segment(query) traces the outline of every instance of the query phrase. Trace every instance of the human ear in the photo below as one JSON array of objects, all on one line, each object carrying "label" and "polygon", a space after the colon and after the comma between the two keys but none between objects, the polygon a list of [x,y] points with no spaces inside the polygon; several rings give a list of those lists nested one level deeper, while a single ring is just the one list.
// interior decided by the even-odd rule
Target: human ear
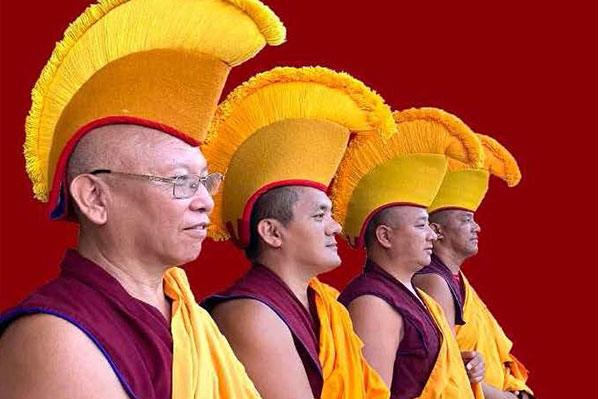
[{"label": "human ear", "polygon": [[269,246],[274,248],[278,248],[282,247],[282,227],[281,223],[277,220],[273,219],[263,219],[258,222],[257,227],[257,232],[263,241]]},{"label": "human ear", "polygon": [[98,178],[89,174],[81,174],[74,178],[70,185],[70,194],[76,205],[80,213],[91,222],[97,225],[104,225],[107,221],[106,192],[107,186]]},{"label": "human ear", "polygon": [[437,240],[440,240],[444,238],[442,233],[442,229],[440,225],[436,223],[430,223],[430,227],[434,232],[437,236]]},{"label": "human ear", "polygon": [[378,242],[383,248],[388,249],[392,246],[392,229],[387,226],[383,225],[379,225],[375,230],[375,235]]}]

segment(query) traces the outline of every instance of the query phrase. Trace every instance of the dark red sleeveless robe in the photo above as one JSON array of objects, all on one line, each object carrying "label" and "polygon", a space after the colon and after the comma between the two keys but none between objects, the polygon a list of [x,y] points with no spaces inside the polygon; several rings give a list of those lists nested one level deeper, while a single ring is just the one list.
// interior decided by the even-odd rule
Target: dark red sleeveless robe
[{"label": "dark red sleeveless robe", "polygon": [[339,296],[339,301],[347,307],[354,298],[364,295],[372,295],[380,298],[386,302],[401,315],[404,325],[404,334],[396,353],[391,388],[391,399],[406,399],[419,397],[435,365],[442,339],[434,320],[426,308],[414,294],[401,283],[375,263],[367,261],[363,272],[349,283]]},{"label": "dark red sleeveless robe", "polygon": [[261,302],[273,310],[283,321],[288,327],[293,337],[295,346],[304,366],[314,397],[320,397],[323,384],[323,377],[318,355],[319,351],[319,322],[315,306],[313,289],[308,288],[308,296],[310,307],[309,312],[284,282],[274,273],[264,266],[255,264],[251,267],[248,272],[237,281],[228,289],[221,293],[206,298],[201,304],[209,313],[219,304],[230,300],[250,298]]},{"label": "dark red sleeveless robe", "polygon": [[426,274],[433,273],[438,275],[446,281],[452,295],[455,309],[455,325],[464,325],[465,323],[463,316],[463,309],[465,293],[465,288],[459,274],[456,279],[456,277],[452,272],[436,255],[432,255],[432,259],[430,264],[419,271],[418,274]]},{"label": "dark red sleeveless robe", "polygon": [[10,323],[20,317],[32,314],[47,314],[59,317],[73,324],[90,338],[106,358],[130,398],[151,399],[165,399],[171,397],[172,369],[172,349],[173,345],[169,323],[156,308],[130,296],[116,280],[100,267],[73,250],[69,250],[62,263],[60,276],[36,290],[17,306],[0,315],[0,336]]}]

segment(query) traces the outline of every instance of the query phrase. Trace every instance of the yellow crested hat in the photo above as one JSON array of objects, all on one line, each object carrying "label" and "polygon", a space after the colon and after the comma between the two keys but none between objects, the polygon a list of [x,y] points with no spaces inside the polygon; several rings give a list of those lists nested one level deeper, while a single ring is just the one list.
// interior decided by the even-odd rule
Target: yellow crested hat
[{"label": "yellow crested hat", "polygon": [[388,140],[383,140],[379,137],[365,137],[354,140],[350,145],[337,173],[331,188],[331,195],[335,218],[343,227],[343,233],[352,247],[361,248],[364,244],[364,232],[371,218],[379,211],[390,206],[407,205],[426,207],[430,205],[437,193],[446,172],[448,159],[456,159],[473,167],[481,167],[483,159],[483,150],[475,134],[457,117],[439,109],[431,108],[413,109],[393,113],[398,132]]},{"label": "yellow crested hat", "polygon": [[281,67],[257,75],[232,91],[216,112],[204,151],[210,170],[225,173],[223,188],[216,197],[209,236],[217,240],[231,239],[241,248],[249,244],[251,210],[260,195],[273,188],[286,185],[310,186],[326,191],[347,147],[350,137],[377,134],[388,137],[396,130],[391,111],[382,98],[362,83],[347,74],[320,67],[293,68]]},{"label": "yellow crested hat", "polygon": [[488,136],[477,134],[483,148],[485,157],[483,166],[479,168],[472,168],[467,165],[455,160],[449,161],[447,174],[433,202],[428,209],[429,213],[449,209],[460,209],[475,212],[481,203],[488,189],[490,173],[504,180],[510,188],[517,185],[522,177],[516,161],[509,151],[494,139]]},{"label": "yellow crested hat", "polygon": [[104,125],[117,123],[134,124],[160,129],[195,145],[203,141],[230,69],[257,54],[266,44],[277,45],[285,41],[285,28],[273,12],[257,0],[102,0],[88,7],[67,29],[62,40],[58,43],[32,91],[32,104],[26,123],[26,140],[24,148],[27,171],[32,181],[35,197],[44,202],[48,201],[54,218],[63,217],[66,211],[64,175],[68,158],[80,138],[91,129]]}]

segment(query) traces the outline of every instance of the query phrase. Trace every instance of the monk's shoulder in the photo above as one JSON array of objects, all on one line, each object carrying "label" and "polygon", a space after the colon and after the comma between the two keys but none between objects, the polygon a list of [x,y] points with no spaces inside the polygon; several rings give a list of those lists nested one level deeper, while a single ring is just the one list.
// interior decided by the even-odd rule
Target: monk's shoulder
[{"label": "monk's shoulder", "polygon": [[269,339],[276,339],[279,343],[281,338],[287,338],[285,341],[292,343],[292,337],[288,328],[282,319],[268,306],[259,300],[248,298],[240,298],[221,303],[215,306],[211,312],[212,317],[220,329],[228,339],[241,340],[256,344],[260,342],[268,343]]},{"label": "monk's shoulder", "polygon": [[436,273],[422,273],[414,275],[413,280],[414,284],[420,288],[424,286],[431,287],[431,288],[440,289],[444,288],[448,289],[448,284],[444,278],[440,274]]},{"label": "monk's shoulder", "polygon": [[442,305],[442,307],[453,306],[453,297],[449,286],[446,280],[438,274],[434,273],[427,273],[425,274],[416,274],[413,279],[414,285],[425,292]]},{"label": "monk's shoulder", "polygon": [[45,314],[36,314],[19,318],[9,325],[0,338],[0,383],[7,397],[65,398],[70,397],[106,397],[123,398],[127,397],[116,376],[105,357],[89,337],[75,325],[61,318]]},{"label": "monk's shoulder", "polygon": [[353,321],[354,325],[358,325],[369,330],[383,332],[395,333],[401,329],[403,321],[401,315],[385,300],[375,295],[361,295],[352,300],[347,307]]}]

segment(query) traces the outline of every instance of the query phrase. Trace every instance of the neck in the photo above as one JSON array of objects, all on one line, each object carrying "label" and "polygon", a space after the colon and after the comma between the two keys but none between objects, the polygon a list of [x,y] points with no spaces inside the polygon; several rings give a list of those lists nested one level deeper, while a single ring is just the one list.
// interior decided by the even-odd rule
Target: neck
[{"label": "neck", "polygon": [[466,258],[462,255],[461,255],[450,249],[442,246],[434,246],[433,250],[435,255],[446,265],[453,274],[459,274],[462,265]]},{"label": "neck", "polygon": [[96,239],[92,239],[81,232],[79,241],[78,252],[83,256],[96,264],[117,280],[129,295],[158,309],[167,320],[170,320],[170,305],[163,291],[163,274],[167,268],[166,266],[150,265],[126,254],[119,251],[119,248],[112,246],[102,246],[96,245],[101,241]]},{"label": "neck", "polygon": [[309,282],[315,275],[305,271],[311,269],[305,265],[297,264],[291,261],[280,259],[275,256],[269,256],[264,254],[258,259],[258,263],[266,267],[278,276],[289,288],[302,304],[305,308],[309,310],[309,305],[307,293]]},{"label": "neck", "polygon": [[368,259],[374,262],[384,270],[405,286],[411,291],[415,293],[415,290],[412,283],[412,279],[417,268],[412,265],[408,265],[401,261],[401,259],[393,259],[387,256],[376,253],[368,254]]}]

